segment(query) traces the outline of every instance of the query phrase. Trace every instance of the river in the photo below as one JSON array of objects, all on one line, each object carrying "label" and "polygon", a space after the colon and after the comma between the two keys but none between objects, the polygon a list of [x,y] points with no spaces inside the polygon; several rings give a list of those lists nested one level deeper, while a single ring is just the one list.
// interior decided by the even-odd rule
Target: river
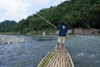
[{"label": "river", "polygon": [[[36,36],[16,36],[19,37],[23,37],[27,39],[28,41],[25,43],[19,43],[13,44],[7,45],[9,44],[0,45],[0,67],[37,67],[37,66],[39,63],[48,52],[52,51],[55,47],[57,43],[57,36],[52,35],[54,36],[49,35],[47,36],[38,35]],[[79,35],[75,35],[77,36],[72,36],[79,40],[83,42],[89,46],[90,47],[85,46],[82,44],[67,36],[66,35],[66,39],[65,46],[70,54],[72,59],[75,66],[76,67],[100,67],[100,36],[93,36]]]}]

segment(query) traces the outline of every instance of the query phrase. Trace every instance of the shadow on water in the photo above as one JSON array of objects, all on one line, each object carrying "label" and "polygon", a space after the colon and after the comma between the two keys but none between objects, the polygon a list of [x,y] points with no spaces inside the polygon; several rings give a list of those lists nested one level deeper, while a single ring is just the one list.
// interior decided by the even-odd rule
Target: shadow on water
[{"label": "shadow on water", "polygon": [[56,39],[37,39],[37,41],[49,41],[54,40]]},{"label": "shadow on water", "polygon": [[[19,43],[8,45],[9,44],[1,45],[0,46],[0,67],[37,67],[37,66],[42,59],[43,59],[46,54],[54,49],[57,43],[57,36],[42,36],[38,35],[40,36],[21,36],[19,37],[24,37],[29,40],[27,41],[29,42],[23,43]],[[88,45],[90,46],[88,47],[87,47],[72,39],[73,38],[66,37],[65,47],[66,47],[70,54],[74,63],[75,67],[100,67],[100,43],[99,39],[100,41],[100,36],[90,36],[76,35],[78,36],[73,36],[77,39],[83,42]]]},{"label": "shadow on water", "polygon": [[57,37],[58,36],[53,36],[47,35],[49,36],[43,36],[39,35],[37,36],[33,36],[32,39],[39,41],[51,41],[56,39]]}]

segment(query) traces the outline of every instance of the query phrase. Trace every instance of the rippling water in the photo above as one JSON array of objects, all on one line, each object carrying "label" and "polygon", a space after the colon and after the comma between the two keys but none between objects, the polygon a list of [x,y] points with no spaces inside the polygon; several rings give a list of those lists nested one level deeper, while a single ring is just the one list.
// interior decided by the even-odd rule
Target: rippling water
[{"label": "rippling water", "polygon": [[[5,44],[6,45],[0,45],[0,67],[36,67],[46,54],[54,49],[57,43],[57,36],[41,36],[37,35],[39,36],[22,36],[20,37],[24,37],[29,40],[27,41],[29,42],[23,43],[18,43],[9,45]],[[79,40],[83,42],[88,45],[89,45],[89,47],[85,46],[80,43],[69,37],[66,37],[65,47],[66,47],[70,54],[74,63],[75,67],[100,67],[100,36],[88,36],[82,35],[78,35],[76,36],[72,36]]]}]

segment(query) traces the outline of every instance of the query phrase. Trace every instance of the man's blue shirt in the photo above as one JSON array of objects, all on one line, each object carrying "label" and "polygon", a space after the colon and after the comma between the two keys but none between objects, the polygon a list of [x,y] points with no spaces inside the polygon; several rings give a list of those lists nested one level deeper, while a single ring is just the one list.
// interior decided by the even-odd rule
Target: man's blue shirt
[{"label": "man's blue shirt", "polygon": [[66,36],[66,33],[68,29],[67,28],[65,25],[60,25],[56,28],[59,29],[59,36]]}]

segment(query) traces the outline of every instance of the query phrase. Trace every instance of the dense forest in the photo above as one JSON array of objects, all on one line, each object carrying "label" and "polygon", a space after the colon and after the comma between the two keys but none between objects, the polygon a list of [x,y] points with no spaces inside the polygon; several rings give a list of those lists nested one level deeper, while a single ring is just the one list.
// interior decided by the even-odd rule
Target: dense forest
[{"label": "dense forest", "polygon": [[6,20],[0,23],[0,32],[9,32],[13,30],[11,30],[12,26],[13,26],[17,23],[14,21],[13,21]]},{"label": "dense forest", "polygon": [[[65,22],[65,25],[69,28],[67,29],[81,28],[79,27],[84,28],[93,28],[100,29],[100,18],[99,20],[100,16],[100,0],[69,0],[71,1],[66,1],[62,3],[57,6],[52,7],[43,9],[38,12],[37,13],[53,24],[56,26],[58,26],[61,22]],[[47,29],[53,29],[53,27],[47,23],[35,14],[32,14],[32,15],[28,17],[25,19],[23,19],[16,24],[16,25],[9,29],[9,31],[24,33],[30,32],[31,31],[35,31]]]}]

